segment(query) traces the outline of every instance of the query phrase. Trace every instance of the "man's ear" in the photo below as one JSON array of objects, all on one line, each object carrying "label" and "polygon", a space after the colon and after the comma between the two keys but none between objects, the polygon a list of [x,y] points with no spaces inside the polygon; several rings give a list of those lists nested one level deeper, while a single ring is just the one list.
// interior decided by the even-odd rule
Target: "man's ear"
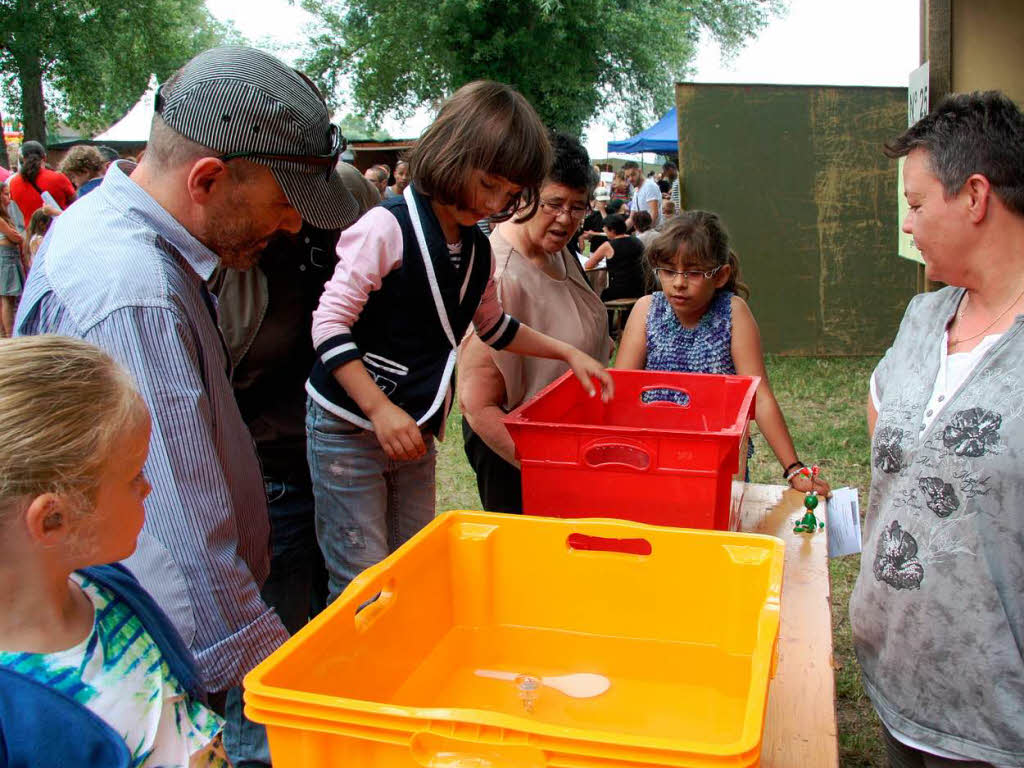
[{"label": "man's ear", "polygon": [[70,520],[66,500],[57,494],[47,493],[36,497],[30,502],[24,517],[25,524],[29,537],[38,544],[45,547],[51,547],[57,545],[69,536],[70,526]]},{"label": "man's ear", "polygon": [[991,185],[987,177],[981,174],[972,174],[965,183],[963,189],[966,198],[968,214],[972,223],[977,224],[984,220],[990,201]]},{"label": "man's ear", "polygon": [[204,157],[194,163],[187,178],[187,185],[192,201],[198,204],[206,204],[215,193],[215,185],[227,183],[231,178],[231,171],[225,162],[215,157]]}]

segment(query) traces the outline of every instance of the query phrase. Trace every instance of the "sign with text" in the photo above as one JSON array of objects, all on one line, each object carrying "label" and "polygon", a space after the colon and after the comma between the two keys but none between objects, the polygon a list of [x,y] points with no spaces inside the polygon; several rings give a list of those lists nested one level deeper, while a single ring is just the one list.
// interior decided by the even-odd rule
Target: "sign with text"
[{"label": "sign with text", "polygon": [[[910,73],[908,83],[908,127],[912,125],[928,114],[930,108],[929,91],[929,63],[926,62]],[[898,207],[900,228],[898,243],[898,251],[900,256],[923,264],[923,260],[919,251],[914,246],[912,237],[901,230],[908,211],[908,207],[904,193],[903,176],[904,158],[899,160]]]},{"label": "sign with text", "polygon": [[928,114],[930,102],[929,97],[929,63],[926,62],[917,69],[910,73],[908,87],[908,126],[912,125]]}]

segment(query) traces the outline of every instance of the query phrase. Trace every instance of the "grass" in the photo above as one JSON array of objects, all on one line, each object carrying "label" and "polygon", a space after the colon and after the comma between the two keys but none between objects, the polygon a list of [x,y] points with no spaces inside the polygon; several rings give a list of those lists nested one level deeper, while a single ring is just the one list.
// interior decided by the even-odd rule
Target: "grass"
[{"label": "grass", "polygon": [[[870,449],[865,420],[866,385],[876,361],[872,358],[790,358],[769,356],[766,362],[773,389],[787,419],[798,453],[806,463],[818,462],[833,487],[852,486],[861,489],[861,509],[866,508],[866,495],[870,479]],[[830,564],[835,677],[840,759],[842,768],[876,767],[886,765],[877,718],[861,686],[859,670],[852,646],[848,616],[848,602],[860,565],[859,555],[833,559]],[[447,438],[439,447],[437,474],[437,510],[481,508],[473,474],[462,449],[461,416],[454,408],[447,426]],[[756,452],[750,466],[752,482],[780,484],[780,467],[755,426],[753,430]]]}]

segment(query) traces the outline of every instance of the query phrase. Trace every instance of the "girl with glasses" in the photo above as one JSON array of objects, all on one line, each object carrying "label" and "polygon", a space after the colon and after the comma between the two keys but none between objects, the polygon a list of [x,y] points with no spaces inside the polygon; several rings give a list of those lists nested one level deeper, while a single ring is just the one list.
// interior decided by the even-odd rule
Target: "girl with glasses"
[{"label": "girl with glasses", "polygon": [[763,358],[758,326],[746,302],[750,290],[741,282],[738,258],[729,247],[727,232],[716,214],[703,211],[689,211],[674,218],[647,249],[646,256],[661,290],[640,299],[629,316],[616,360],[616,368],[756,376],[761,380],[756,394],[755,421],[783,468],[782,474],[792,487],[805,493],[813,488],[825,496],[831,488],[820,476],[812,480],[798,472],[802,468],[784,418],[770,386]]}]

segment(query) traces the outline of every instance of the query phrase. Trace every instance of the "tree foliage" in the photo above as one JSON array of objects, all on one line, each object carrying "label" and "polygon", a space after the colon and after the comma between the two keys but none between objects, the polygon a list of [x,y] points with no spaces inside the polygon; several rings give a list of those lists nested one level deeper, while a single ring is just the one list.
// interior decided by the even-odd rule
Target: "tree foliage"
[{"label": "tree foliage", "polygon": [[417,106],[436,103],[466,82],[484,77],[513,84],[530,100],[548,125],[577,134],[590,119],[609,109],[634,130],[672,104],[672,84],[686,76],[702,28],[707,29],[729,55],[762,29],[772,15],[783,10],[783,0],[432,0],[301,0],[304,8],[320,18],[324,27],[314,38],[303,66],[333,94],[347,93],[373,122],[388,114],[406,115]]},{"label": "tree foliage", "polygon": [[338,121],[339,128],[348,139],[384,141],[392,138],[388,132],[382,128],[373,125],[364,117],[349,113]]},{"label": "tree foliage", "polygon": [[238,38],[231,29],[215,21],[200,0],[0,0],[0,70],[15,107],[22,111],[26,139],[46,140],[45,113],[53,114],[73,126],[87,130],[102,128],[122,117],[146,89],[151,72],[164,79],[196,53],[224,40]]}]

